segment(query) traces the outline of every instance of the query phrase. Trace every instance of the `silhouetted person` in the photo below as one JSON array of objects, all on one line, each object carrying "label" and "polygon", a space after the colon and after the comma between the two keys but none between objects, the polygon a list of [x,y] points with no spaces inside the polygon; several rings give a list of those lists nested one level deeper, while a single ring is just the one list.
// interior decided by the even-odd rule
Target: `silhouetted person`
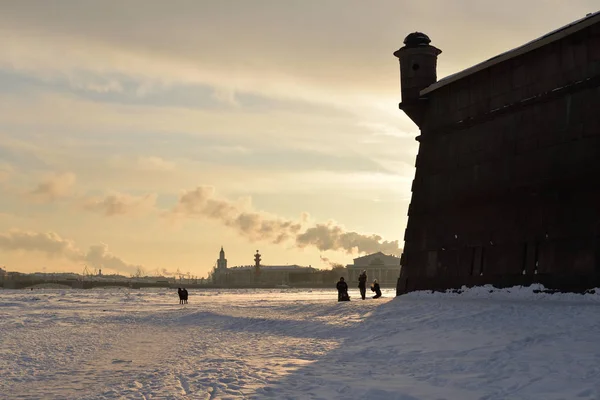
[{"label": "silhouetted person", "polygon": [[376,293],[374,297],[373,295],[373,299],[376,299],[382,296],[382,294],[379,283],[378,282],[376,278],[373,282],[373,283],[371,286],[371,290]]},{"label": "silhouetted person", "polygon": [[180,303],[178,304],[184,304],[184,297],[183,290],[180,288],[178,288],[178,292]]},{"label": "silhouetted person", "polygon": [[367,277],[366,270],[362,270],[364,271],[360,274],[358,281],[359,279],[359,284],[358,286],[360,290],[361,296],[361,297],[364,301],[366,297],[366,287]]},{"label": "silhouetted person", "polygon": [[183,295],[184,304],[187,304],[188,302],[188,292],[184,287],[182,291]]},{"label": "silhouetted person", "polygon": [[345,281],[344,277],[341,277],[339,281],[337,282],[336,287],[338,291],[338,301],[349,301],[350,299],[348,293],[348,286],[346,282]]}]

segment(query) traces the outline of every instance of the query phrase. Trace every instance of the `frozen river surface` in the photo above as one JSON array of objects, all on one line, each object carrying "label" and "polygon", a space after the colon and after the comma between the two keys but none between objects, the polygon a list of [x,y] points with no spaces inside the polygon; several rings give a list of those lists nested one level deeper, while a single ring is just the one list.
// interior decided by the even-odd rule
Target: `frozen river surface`
[{"label": "frozen river surface", "polygon": [[392,291],[384,291],[383,299],[359,301],[357,292],[351,292],[353,302],[337,303],[334,291],[259,290],[239,291],[190,291],[190,304],[180,307],[175,290],[45,290],[23,291],[0,290],[0,398],[13,399],[329,399],[462,399],[600,399],[600,295],[533,295],[530,289],[496,292],[478,289],[461,295],[417,293],[394,299]]}]

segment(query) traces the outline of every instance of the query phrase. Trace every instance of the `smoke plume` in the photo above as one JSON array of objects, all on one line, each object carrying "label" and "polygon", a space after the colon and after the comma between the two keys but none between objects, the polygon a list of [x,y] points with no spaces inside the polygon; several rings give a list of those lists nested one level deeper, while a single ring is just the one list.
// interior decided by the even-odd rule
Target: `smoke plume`
[{"label": "smoke plume", "polygon": [[205,217],[217,220],[227,226],[237,230],[239,234],[253,241],[264,240],[279,243],[294,238],[302,228],[302,223],[283,219],[274,216],[245,209],[248,205],[234,203],[227,200],[214,198],[215,191],[213,187],[201,186],[183,193],[173,211],[174,215],[193,217]]},{"label": "smoke plume", "polygon": [[400,255],[399,241],[383,241],[380,235],[368,235],[347,231],[341,226],[331,221],[325,224],[321,223],[309,225],[309,215],[305,213],[297,220],[291,220],[252,210],[249,201],[243,202],[233,202],[226,199],[215,198],[215,188],[208,186],[200,186],[193,190],[183,192],[177,204],[171,211],[172,215],[178,217],[201,217],[214,219],[235,230],[240,234],[252,241],[269,241],[273,243],[279,243],[290,241],[300,248],[312,246],[322,251],[330,250],[343,251],[350,253],[368,253],[380,251],[389,254]]},{"label": "smoke plume", "polygon": [[107,245],[102,243],[102,244],[90,246],[88,250],[83,257],[83,260],[96,268],[103,268],[133,274],[144,268],[140,265],[135,265],[128,263],[119,257],[110,252]]},{"label": "smoke plume", "polygon": [[359,253],[372,253],[380,251],[384,253],[398,255],[400,254],[399,243],[397,240],[393,241],[383,241],[381,236],[373,234],[369,235],[362,234],[355,232],[346,232],[341,226],[337,225],[333,222],[329,222],[325,224],[318,224],[305,230],[304,232],[296,236],[296,243],[298,247],[303,248],[309,246],[313,246],[322,251],[331,250],[341,250],[350,253],[355,250]]},{"label": "smoke plume", "polygon": [[333,261],[327,257],[321,256],[320,257],[321,261],[326,264],[333,269],[334,268],[342,267],[344,266],[342,263]]}]

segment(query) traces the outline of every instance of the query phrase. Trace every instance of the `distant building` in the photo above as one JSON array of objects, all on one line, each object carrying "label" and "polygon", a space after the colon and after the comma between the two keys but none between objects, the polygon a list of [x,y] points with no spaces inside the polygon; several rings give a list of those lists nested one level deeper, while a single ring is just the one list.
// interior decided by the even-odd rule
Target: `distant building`
[{"label": "distant building", "polygon": [[302,283],[311,281],[310,275],[318,271],[314,268],[296,265],[264,265],[260,264],[260,254],[257,252],[254,257],[255,261],[254,265],[235,266],[231,268],[227,267],[227,261],[222,247],[217,264],[212,274],[212,279],[213,283],[221,285],[243,286],[248,285],[288,285],[292,283]]},{"label": "distant building", "polygon": [[376,278],[381,285],[395,286],[400,274],[400,258],[392,255],[387,255],[381,252],[376,253],[360,257],[354,259],[354,263],[347,265],[349,285],[352,287],[353,283],[358,282],[358,277],[363,270],[366,270],[369,282],[370,283]]},{"label": "distant building", "polygon": [[228,283],[239,284],[248,284],[256,282],[262,284],[277,285],[284,284],[288,285],[291,283],[298,282],[298,275],[307,275],[307,273],[313,273],[318,271],[311,267],[307,267],[296,265],[273,265],[269,266],[261,265],[259,278],[255,278],[255,271],[256,269],[254,265],[238,266],[228,269]]},{"label": "distant building", "polygon": [[6,277],[7,271],[5,269],[1,268],[0,269],[0,282],[3,282],[5,279],[5,275]]}]

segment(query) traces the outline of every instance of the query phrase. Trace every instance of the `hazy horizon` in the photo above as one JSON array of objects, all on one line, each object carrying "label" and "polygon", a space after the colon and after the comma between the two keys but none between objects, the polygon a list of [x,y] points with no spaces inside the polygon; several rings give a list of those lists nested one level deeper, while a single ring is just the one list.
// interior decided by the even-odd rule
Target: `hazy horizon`
[{"label": "hazy horizon", "polygon": [[398,254],[401,249],[417,150],[417,127],[396,107],[400,99],[398,61],[392,56],[408,33],[422,30],[443,53],[438,58],[439,79],[531,40],[597,10],[597,1],[454,1],[340,1],[152,1],[1,1],[0,32],[6,40],[0,42],[0,153],[0,265],[11,271],[81,272],[83,265],[131,275],[140,265],[147,271],[180,271],[206,277],[224,245],[229,266],[251,264],[257,248],[265,265],[296,264],[324,268],[331,262],[346,264],[359,255],[379,251]]}]

